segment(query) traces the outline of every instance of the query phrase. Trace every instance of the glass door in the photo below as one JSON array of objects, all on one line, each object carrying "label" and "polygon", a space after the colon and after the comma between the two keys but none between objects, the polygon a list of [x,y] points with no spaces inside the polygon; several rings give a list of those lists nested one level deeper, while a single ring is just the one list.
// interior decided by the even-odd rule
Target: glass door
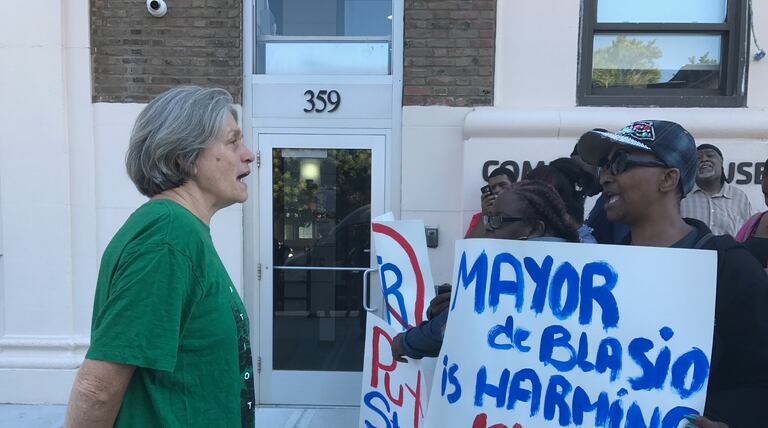
[{"label": "glass door", "polygon": [[365,270],[375,265],[371,257],[370,220],[384,210],[383,170],[385,135],[336,135],[260,134],[258,138],[261,163],[260,171],[261,251],[263,268],[260,295],[261,309],[260,332],[262,367],[260,382],[261,404],[332,405],[359,405],[365,331],[365,315],[362,284]]}]

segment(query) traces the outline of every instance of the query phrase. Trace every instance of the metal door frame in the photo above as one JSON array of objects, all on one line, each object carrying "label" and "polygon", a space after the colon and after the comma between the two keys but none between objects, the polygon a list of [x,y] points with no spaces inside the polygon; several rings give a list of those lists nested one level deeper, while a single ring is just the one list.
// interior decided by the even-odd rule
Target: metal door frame
[{"label": "metal door frame", "polygon": [[[252,130],[260,164],[258,175],[259,188],[258,203],[258,238],[259,258],[256,275],[259,280],[254,295],[258,309],[258,327],[251,330],[257,333],[256,341],[259,350],[257,361],[259,405],[358,405],[362,372],[285,371],[272,369],[273,335],[273,253],[272,152],[273,148],[361,149],[371,149],[371,218],[383,213],[385,209],[385,172],[386,146],[390,136],[389,130],[309,129],[295,129],[272,129]],[[374,292],[371,297],[371,307],[381,307],[380,295]],[[375,260],[371,257],[368,267],[376,267]]]}]

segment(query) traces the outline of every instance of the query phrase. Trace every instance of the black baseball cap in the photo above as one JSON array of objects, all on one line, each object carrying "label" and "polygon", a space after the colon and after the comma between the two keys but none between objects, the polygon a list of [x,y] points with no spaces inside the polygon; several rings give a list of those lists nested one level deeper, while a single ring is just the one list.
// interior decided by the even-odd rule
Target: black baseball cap
[{"label": "black baseball cap", "polygon": [[695,141],[692,135],[680,125],[674,122],[659,120],[643,120],[634,122],[614,133],[603,129],[594,129],[583,134],[578,141],[578,151],[584,161],[592,165],[599,165],[606,160],[612,149],[617,146],[622,146],[652,153],[662,162],[671,168],[677,168],[680,172],[680,184],[684,196],[688,194],[694,186],[698,161]]}]

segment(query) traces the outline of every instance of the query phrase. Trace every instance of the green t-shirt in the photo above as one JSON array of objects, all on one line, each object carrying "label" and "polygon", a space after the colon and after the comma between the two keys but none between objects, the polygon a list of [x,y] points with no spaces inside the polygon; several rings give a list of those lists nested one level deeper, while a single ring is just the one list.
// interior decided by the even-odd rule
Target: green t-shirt
[{"label": "green t-shirt", "polygon": [[169,200],[152,200],[134,212],[113,238],[103,254],[95,296],[90,347],[86,358],[138,366],[126,391],[115,425],[119,427],[253,427],[255,402],[248,320],[243,304],[213,246],[208,226],[180,205]]}]

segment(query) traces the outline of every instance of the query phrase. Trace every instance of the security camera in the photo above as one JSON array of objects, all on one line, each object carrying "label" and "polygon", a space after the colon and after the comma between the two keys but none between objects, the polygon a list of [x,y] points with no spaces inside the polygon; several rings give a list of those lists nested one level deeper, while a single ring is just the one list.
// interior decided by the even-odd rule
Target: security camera
[{"label": "security camera", "polygon": [[160,18],[164,16],[167,12],[167,6],[165,0],[146,0],[146,6],[148,11],[153,17]]}]

